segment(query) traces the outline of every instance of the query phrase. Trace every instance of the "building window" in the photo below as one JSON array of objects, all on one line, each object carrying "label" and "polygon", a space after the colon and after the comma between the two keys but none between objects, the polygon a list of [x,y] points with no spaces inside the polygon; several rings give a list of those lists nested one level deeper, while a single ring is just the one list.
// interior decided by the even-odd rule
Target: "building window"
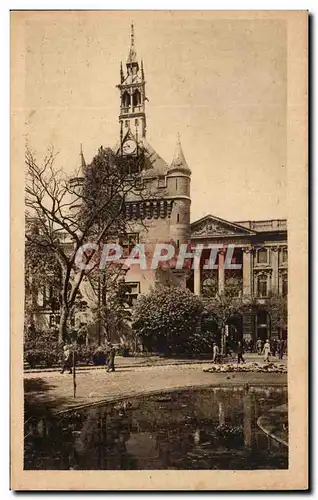
[{"label": "building window", "polygon": [[258,277],[257,282],[257,293],[259,297],[267,297],[267,285],[268,279],[267,281],[267,277],[268,276],[262,275]]},{"label": "building window", "polygon": [[286,264],[288,260],[288,252],[287,248],[283,248],[282,250],[281,248],[280,255],[280,264]]},{"label": "building window", "polygon": [[180,220],[179,214],[178,212],[177,217],[177,223],[179,223],[179,218]]},{"label": "building window", "polygon": [[48,291],[46,286],[44,285],[40,287],[38,291],[38,295],[37,300],[38,306],[42,307],[46,307],[47,306],[48,298],[49,298],[47,293]]},{"label": "building window", "polygon": [[128,233],[119,237],[119,243],[123,249],[123,257],[125,257],[129,255],[136,244],[137,245],[139,242],[139,234],[137,233]]},{"label": "building window", "polygon": [[125,127],[128,128],[129,126],[129,120],[125,120]]},{"label": "building window", "polygon": [[159,188],[163,188],[166,187],[165,176],[160,176],[158,179],[158,186]]},{"label": "building window", "polygon": [[175,186],[177,192],[178,189],[178,180],[176,177],[175,182]]},{"label": "building window", "polygon": [[60,321],[60,315],[51,314],[49,318],[49,326],[52,327],[57,327],[59,325]]},{"label": "building window", "polygon": [[268,262],[268,253],[267,249],[259,249],[257,252],[257,263],[260,264],[267,264]]},{"label": "building window", "polygon": [[282,278],[282,294],[285,298],[288,294],[288,276],[286,275],[285,274]]},{"label": "building window", "polygon": [[133,306],[137,299],[139,294],[140,294],[140,283],[138,282],[125,282],[124,284],[126,291],[126,297],[127,303],[131,306]]},{"label": "building window", "polygon": [[137,117],[135,120],[135,126],[138,126],[139,125],[139,121]]}]

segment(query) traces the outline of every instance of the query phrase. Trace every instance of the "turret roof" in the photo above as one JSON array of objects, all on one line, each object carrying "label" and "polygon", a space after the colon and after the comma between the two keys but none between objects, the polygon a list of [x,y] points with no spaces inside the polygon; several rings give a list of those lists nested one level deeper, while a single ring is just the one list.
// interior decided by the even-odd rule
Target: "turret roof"
[{"label": "turret roof", "polygon": [[169,170],[170,171],[173,169],[178,169],[183,168],[181,169],[186,170],[191,173],[191,171],[186,161],[181,144],[180,137],[179,133],[177,137],[177,142],[172,162],[170,167]]}]

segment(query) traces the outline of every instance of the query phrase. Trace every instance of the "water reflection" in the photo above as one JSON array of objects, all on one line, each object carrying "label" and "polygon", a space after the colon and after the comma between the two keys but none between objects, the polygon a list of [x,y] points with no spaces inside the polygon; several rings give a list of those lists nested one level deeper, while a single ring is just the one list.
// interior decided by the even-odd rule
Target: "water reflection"
[{"label": "water reflection", "polygon": [[234,387],[193,390],[133,399],[125,402],[71,413],[59,418],[47,418],[36,422],[29,418],[25,424],[25,450],[24,465],[25,469],[93,470],[144,469],[250,469],[287,468],[287,448],[267,437],[257,425],[257,418],[271,408],[287,402],[287,392],[285,388],[259,388]]}]

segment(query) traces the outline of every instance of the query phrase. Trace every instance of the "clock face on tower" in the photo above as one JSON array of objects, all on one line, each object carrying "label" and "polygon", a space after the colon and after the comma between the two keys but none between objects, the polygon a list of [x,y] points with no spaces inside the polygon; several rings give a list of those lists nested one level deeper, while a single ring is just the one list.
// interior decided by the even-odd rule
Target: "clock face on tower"
[{"label": "clock face on tower", "polygon": [[123,145],[123,150],[124,154],[133,154],[135,152],[136,148],[136,143],[132,140],[131,139],[126,141],[125,142]]}]

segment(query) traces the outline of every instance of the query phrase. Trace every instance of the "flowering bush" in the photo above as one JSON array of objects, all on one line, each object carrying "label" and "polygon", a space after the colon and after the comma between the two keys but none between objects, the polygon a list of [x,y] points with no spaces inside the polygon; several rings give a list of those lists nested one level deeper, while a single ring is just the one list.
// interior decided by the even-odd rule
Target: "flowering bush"
[{"label": "flowering bush", "polygon": [[231,363],[218,364],[214,365],[207,369],[205,369],[202,371],[213,373],[224,372],[228,373],[231,372],[251,372],[274,373],[287,373],[287,366],[283,364],[269,363],[260,364],[256,362],[248,362],[243,364]]}]

